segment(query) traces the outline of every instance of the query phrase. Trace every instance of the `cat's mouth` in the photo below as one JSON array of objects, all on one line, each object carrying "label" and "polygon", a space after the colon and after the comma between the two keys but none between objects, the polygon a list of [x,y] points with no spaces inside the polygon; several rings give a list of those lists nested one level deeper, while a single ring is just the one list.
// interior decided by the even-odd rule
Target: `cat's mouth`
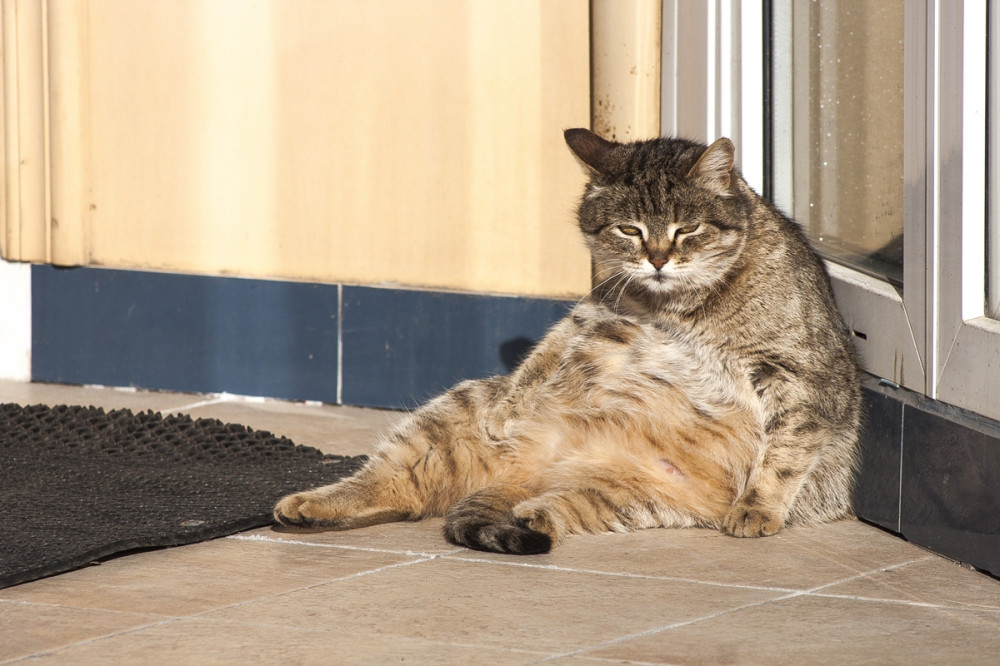
[{"label": "cat's mouth", "polygon": [[658,291],[670,288],[676,283],[676,276],[669,273],[663,270],[657,270],[654,272],[644,272],[642,282],[651,288]]},{"label": "cat's mouth", "polygon": [[618,288],[628,290],[638,289],[653,293],[662,294],[675,291],[685,281],[670,266],[665,266],[658,270],[654,269],[648,265],[644,266],[636,264],[625,264],[621,273],[622,278],[618,282]]}]

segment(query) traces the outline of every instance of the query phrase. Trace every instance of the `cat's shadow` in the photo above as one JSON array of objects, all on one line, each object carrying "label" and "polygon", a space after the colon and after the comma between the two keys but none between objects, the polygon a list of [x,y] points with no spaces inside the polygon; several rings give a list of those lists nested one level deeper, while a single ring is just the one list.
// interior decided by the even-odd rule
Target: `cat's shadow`
[{"label": "cat's shadow", "polygon": [[530,353],[538,342],[522,336],[502,342],[499,347],[499,353],[501,362],[508,372],[513,372]]}]

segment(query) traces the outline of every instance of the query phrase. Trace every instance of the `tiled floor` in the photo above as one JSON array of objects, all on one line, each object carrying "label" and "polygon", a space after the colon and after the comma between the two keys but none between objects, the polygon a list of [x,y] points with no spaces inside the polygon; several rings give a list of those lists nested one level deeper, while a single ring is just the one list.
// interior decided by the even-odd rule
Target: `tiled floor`
[{"label": "tiled floor", "polygon": [[[121,556],[88,568],[0,590],[0,662],[86,664],[133,663],[178,664],[253,663],[282,664],[429,663],[433,664],[620,663],[724,664],[889,663],[995,663],[1000,650],[1000,583],[853,520],[811,529],[791,529],[762,540],[736,540],[708,530],[653,530],[633,534],[575,537],[545,556],[517,557],[479,553],[449,546],[440,535],[440,519],[337,533],[259,529],[210,542]],[[369,449],[377,432],[399,416],[378,411],[212,397],[0,382],[0,402],[95,405],[208,416],[265,429],[329,452],[358,454]]]}]

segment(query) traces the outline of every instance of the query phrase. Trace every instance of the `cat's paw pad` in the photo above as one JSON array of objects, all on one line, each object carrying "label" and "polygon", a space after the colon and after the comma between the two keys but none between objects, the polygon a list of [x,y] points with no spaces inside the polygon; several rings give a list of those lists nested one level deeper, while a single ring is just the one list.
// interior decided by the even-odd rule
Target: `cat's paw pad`
[{"label": "cat's paw pad", "polygon": [[317,526],[328,522],[329,518],[320,503],[316,501],[313,493],[304,492],[289,495],[281,499],[276,505],[273,512],[275,520],[279,524],[295,526]]},{"label": "cat's paw pad", "polygon": [[723,519],[722,531],[730,535],[738,537],[757,537],[773,535],[780,530],[783,525],[784,521],[781,517],[765,509],[759,507],[736,504]]}]

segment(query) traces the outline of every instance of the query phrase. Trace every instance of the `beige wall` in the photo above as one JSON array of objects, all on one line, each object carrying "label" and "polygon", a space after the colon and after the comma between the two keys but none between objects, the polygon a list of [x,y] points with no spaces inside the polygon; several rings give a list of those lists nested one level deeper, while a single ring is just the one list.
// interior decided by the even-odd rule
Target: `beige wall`
[{"label": "beige wall", "polygon": [[[5,72],[20,71],[19,82],[5,74],[6,167],[32,157],[15,175],[34,184],[40,164],[25,131],[35,122],[43,136],[45,201],[23,188],[8,191],[4,221],[4,256],[22,260],[368,284],[384,283],[535,295],[576,295],[589,288],[589,264],[572,215],[584,179],[561,139],[563,128],[590,125],[588,0],[274,0],[257,2],[213,0],[28,1],[16,25],[5,22]],[[18,63],[8,63],[14,28],[30,34],[30,8],[38,6],[48,28],[44,65],[48,82],[39,118],[23,110],[13,131],[9,101],[13,93],[29,106],[34,97],[26,83],[35,64],[30,43],[17,43]]]}]

